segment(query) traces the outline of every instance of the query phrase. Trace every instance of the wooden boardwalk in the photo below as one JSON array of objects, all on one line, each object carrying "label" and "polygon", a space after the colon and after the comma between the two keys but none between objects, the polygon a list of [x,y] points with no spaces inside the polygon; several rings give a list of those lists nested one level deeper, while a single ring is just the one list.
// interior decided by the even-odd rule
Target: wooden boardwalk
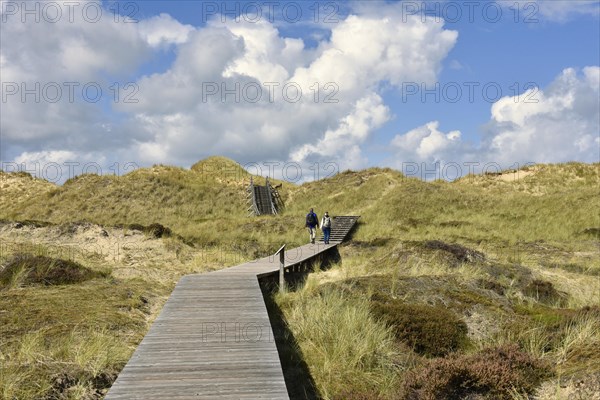
[{"label": "wooden boardwalk", "polygon": [[[128,399],[289,399],[269,318],[259,285],[258,277],[279,272],[279,256],[271,256],[222,270],[204,274],[188,275],[181,278],[161,312],[106,396],[107,400]],[[307,261],[335,246],[337,242],[327,245],[320,243],[307,245],[286,251],[286,269],[303,262]]]}]

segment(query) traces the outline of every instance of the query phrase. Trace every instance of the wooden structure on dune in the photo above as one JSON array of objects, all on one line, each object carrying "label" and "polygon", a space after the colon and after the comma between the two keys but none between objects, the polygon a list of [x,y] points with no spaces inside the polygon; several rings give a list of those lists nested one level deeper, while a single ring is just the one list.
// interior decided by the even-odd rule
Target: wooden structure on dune
[{"label": "wooden structure on dune", "polygon": [[266,179],[266,184],[263,186],[255,184],[253,178],[251,177],[249,186],[247,190],[247,194],[249,205],[248,210],[250,215],[266,215],[264,214],[272,215],[277,214],[284,208],[284,204],[276,188],[271,185],[268,176]]}]

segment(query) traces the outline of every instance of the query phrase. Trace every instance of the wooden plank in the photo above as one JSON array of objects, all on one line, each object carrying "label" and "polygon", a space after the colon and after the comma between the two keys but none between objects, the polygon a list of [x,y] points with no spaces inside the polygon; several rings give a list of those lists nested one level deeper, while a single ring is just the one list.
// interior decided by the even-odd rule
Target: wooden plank
[{"label": "wooden plank", "polygon": [[[279,256],[269,256],[226,269],[203,274],[188,275],[181,278],[157,318],[106,396],[107,400],[136,399],[289,399],[269,318],[258,281],[258,277],[279,272]],[[337,245],[316,243],[285,251],[286,268],[308,261]]]}]

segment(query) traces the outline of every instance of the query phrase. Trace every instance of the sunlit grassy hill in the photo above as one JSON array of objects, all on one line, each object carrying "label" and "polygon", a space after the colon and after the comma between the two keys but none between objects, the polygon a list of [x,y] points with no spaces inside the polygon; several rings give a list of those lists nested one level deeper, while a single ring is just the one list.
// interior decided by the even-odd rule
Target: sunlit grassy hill
[{"label": "sunlit grassy hill", "polygon": [[[276,181],[287,208],[278,216],[248,217],[246,191],[251,175],[230,159],[212,156],[187,169],[160,165],[119,176],[82,175],[58,186],[22,173],[0,175],[0,398],[101,398],[157,314],[179,277],[231,266],[275,251],[283,242],[292,247],[308,242],[303,217],[312,206],[318,214],[361,216],[351,241],[339,247],[342,261],[329,270],[313,273],[302,289],[275,297],[322,397],[332,399],[458,398],[472,394],[476,398],[563,398],[582,380],[591,389],[600,373],[600,164],[574,163],[530,166],[517,171],[464,177],[454,182],[424,182],[391,169],[372,168],[360,171],[346,171],[326,179],[299,185]],[[263,184],[265,179],[254,176],[255,182]],[[73,280],[55,279],[66,274]]]},{"label": "sunlit grassy hill", "polygon": [[45,180],[35,178],[27,173],[6,173],[0,170],[0,210],[2,210],[2,214],[7,214],[12,210],[17,210],[21,209],[32,200],[35,201],[46,193],[54,189],[55,185]]},{"label": "sunlit grassy hill", "polygon": [[359,214],[363,216],[362,225],[357,234],[360,239],[373,239],[377,237],[395,237],[409,239],[443,238],[474,242],[511,243],[536,240],[568,242],[575,246],[578,241],[593,238],[592,229],[598,225],[597,212],[600,206],[600,164],[589,165],[572,163],[563,165],[540,165],[528,176],[524,170],[509,175],[524,176],[513,181],[503,180],[504,175],[469,176],[454,182],[437,181],[429,183],[413,178],[407,178],[398,172],[391,170],[370,169],[358,172],[344,172],[332,178],[303,185],[298,189],[299,195],[294,195],[294,204],[290,206],[299,212],[312,204],[318,204],[321,210],[328,209],[335,214]]},{"label": "sunlit grassy hill", "polygon": [[[260,233],[275,241],[285,230],[283,240],[293,240],[296,236],[287,232],[288,227],[302,227],[302,214],[312,206],[320,214],[327,209],[331,214],[363,215],[360,235],[368,239],[384,236],[423,238],[441,235],[455,239],[483,241],[556,240],[561,241],[586,237],[584,230],[595,227],[593,217],[599,205],[600,165],[570,163],[559,165],[542,165],[497,175],[467,176],[453,183],[438,181],[429,183],[413,178],[407,178],[397,171],[377,168],[357,172],[347,171],[330,178],[298,186],[284,182],[281,191],[288,210],[277,218],[265,217],[257,219],[280,220],[278,235],[270,235],[267,226]],[[84,221],[105,225],[161,223],[187,239],[200,243],[224,240],[221,232],[235,231],[256,220],[248,219],[246,189],[251,176],[235,162],[221,157],[212,157],[194,165],[190,170],[176,167],[160,166],[137,170],[121,177],[115,176],[81,175],[70,180],[60,187],[27,175],[3,174],[3,188],[1,218],[12,220],[34,219],[57,223]],[[264,178],[254,177],[258,183],[264,183]]]},{"label": "sunlit grassy hill", "polygon": [[[239,228],[253,221],[248,218],[246,191],[251,176],[235,162],[221,157],[212,157],[196,164],[190,169],[160,165],[136,170],[123,176],[85,174],[71,179],[61,186],[46,183],[41,191],[37,188],[45,181],[32,178],[26,174],[20,175],[20,185],[27,188],[28,195],[13,202],[10,190],[2,195],[3,206],[0,217],[9,220],[40,220],[58,224],[79,221],[85,221],[108,226],[135,224],[147,225],[158,223],[168,227],[178,234],[201,245],[213,244],[227,240],[222,233]],[[264,178],[253,177],[258,184],[264,184]],[[27,187],[29,181],[35,182],[38,186]],[[16,180],[9,174],[2,174],[11,178],[11,182]],[[284,189],[291,185],[284,183]],[[273,179],[273,184],[281,183]]]}]

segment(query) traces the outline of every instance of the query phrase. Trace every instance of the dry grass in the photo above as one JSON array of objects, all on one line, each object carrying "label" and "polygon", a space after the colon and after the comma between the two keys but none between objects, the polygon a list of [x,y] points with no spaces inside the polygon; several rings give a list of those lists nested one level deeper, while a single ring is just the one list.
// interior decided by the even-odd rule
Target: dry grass
[{"label": "dry grass", "polygon": [[408,369],[414,362],[412,356],[403,354],[394,343],[393,334],[390,328],[378,321],[371,315],[368,301],[360,298],[348,299],[335,292],[327,292],[316,296],[313,291],[319,278],[310,277],[306,287],[296,292],[277,295],[276,299],[300,347],[300,351],[308,365],[323,399],[341,398],[341,393],[354,391],[375,396],[390,396],[396,388],[400,371]]},{"label": "dry grass", "polygon": [[143,282],[120,282],[109,279],[101,279],[68,286],[28,287],[0,291],[0,306],[4,312],[0,313],[0,324],[2,331],[0,342],[0,391],[5,399],[40,398],[53,393],[71,398],[78,398],[69,394],[74,386],[88,388],[88,394],[105,391],[130,356],[153,317],[153,312],[163,303],[166,292],[149,290]]},{"label": "dry grass", "polygon": [[[131,350],[125,343],[114,340],[114,334],[106,329],[96,330],[86,330],[74,329],[60,339],[48,340],[54,336],[43,329],[25,334],[16,345],[15,357],[6,357],[4,365],[0,370],[0,386],[4,398],[39,398],[53,392],[74,399],[83,397],[86,393],[95,392],[103,393],[120,368],[130,358]],[[55,371],[61,371],[59,376]],[[64,387],[68,380],[68,386]]]},{"label": "dry grass", "polygon": [[[196,164],[191,170],[165,166],[139,170],[121,177],[86,175],[70,180],[61,187],[21,174],[0,174],[0,218],[9,221],[0,224],[0,266],[19,253],[68,259],[94,271],[111,271],[111,275],[68,286],[20,287],[18,273],[9,288],[0,291],[0,394],[6,398],[36,398],[57,390],[64,398],[99,397],[134,349],[181,275],[214,270],[272,253],[284,242],[291,247],[305,243],[304,216],[309,207],[336,215],[362,215],[352,241],[340,248],[343,264],[311,276],[303,289],[276,298],[324,399],[396,398],[407,372],[423,366],[424,360],[393,334],[392,328],[373,316],[372,297],[382,293],[407,304],[447,308],[466,323],[472,347],[459,350],[460,355],[504,344],[516,344],[523,351],[554,364],[558,379],[568,379],[583,370],[600,371],[598,348],[598,314],[577,314],[582,307],[600,305],[600,259],[599,254],[600,164],[541,165],[529,169],[515,180],[496,176],[469,176],[454,182],[421,182],[389,169],[343,172],[329,179],[296,186],[284,182],[281,191],[287,208],[281,215],[247,218],[245,191],[250,176],[228,159],[212,158]],[[535,280],[549,282],[558,293],[564,293],[566,301],[543,302],[526,289]],[[160,224],[172,230],[172,236],[159,238],[131,227],[137,225]],[[13,221],[23,221],[18,229]],[[366,289],[356,283],[369,283]]]}]

